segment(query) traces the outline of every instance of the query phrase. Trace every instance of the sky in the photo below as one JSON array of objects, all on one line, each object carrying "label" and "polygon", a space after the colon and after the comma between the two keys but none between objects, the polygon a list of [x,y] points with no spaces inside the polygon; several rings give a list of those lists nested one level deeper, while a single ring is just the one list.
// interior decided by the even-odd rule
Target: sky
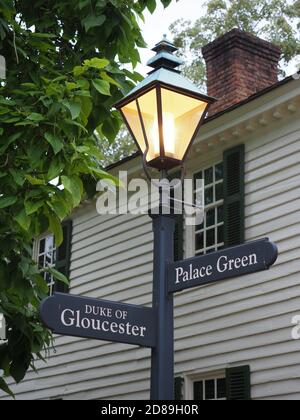
[{"label": "sky", "polygon": [[[182,18],[193,22],[199,18],[200,18],[204,11],[201,6],[205,2],[201,0],[180,0],[177,2],[176,0],[172,0],[172,2],[165,10],[162,5],[158,0],[158,6],[153,14],[147,11],[145,14],[145,23],[141,22],[142,31],[145,40],[148,45],[148,49],[140,49],[141,63],[143,64],[138,65],[136,70],[143,75],[146,76],[147,72],[151,70],[150,68],[146,66],[146,62],[155,54],[151,50],[155,45],[158,42],[162,39],[164,34],[167,34],[168,38],[172,41],[172,37],[169,28],[172,23],[178,19]],[[286,69],[287,75],[293,75],[296,71],[296,64],[300,63],[300,55],[297,59],[293,60]]]},{"label": "sky", "polygon": [[140,49],[141,60],[143,64],[136,69],[142,74],[145,75],[149,69],[146,65],[146,63],[154,54],[151,50],[163,37],[165,33],[172,42],[172,39],[169,28],[172,23],[178,19],[182,18],[188,20],[194,21],[201,16],[201,5],[202,1],[196,0],[179,0],[179,2],[172,0],[172,3],[165,9],[159,1],[157,8],[153,14],[147,11],[145,14],[145,23],[141,23],[144,39],[148,45],[148,49]]}]

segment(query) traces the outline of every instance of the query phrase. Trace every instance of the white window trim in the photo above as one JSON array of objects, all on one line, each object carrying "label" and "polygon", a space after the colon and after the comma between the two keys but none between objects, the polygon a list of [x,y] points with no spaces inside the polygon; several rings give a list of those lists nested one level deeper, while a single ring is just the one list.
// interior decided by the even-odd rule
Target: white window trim
[{"label": "white window trim", "polygon": [[[39,244],[41,240],[45,239],[50,236],[54,237],[53,233],[49,232],[46,232],[46,233],[36,238],[35,238],[33,246],[33,259],[38,265],[39,263]],[[53,290],[54,283],[49,285],[48,284],[50,291],[50,295],[53,293],[54,289]]]},{"label": "white window trim", "polygon": [[[196,256],[196,250],[195,243],[196,233],[195,226],[187,226],[186,227],[184,223],[184,258],[191,258]],[[218,159],[205,166],[201,168],[194,169],[186,174],[189,178],[193,179],[195,175],[201,171],[205,172],[205,170],[215,166],[223,162],[223,159]],[[207,211],[210,207],[215,208],[224,203],[224,199],[215,202],[211,205],[205,206]],[[224,178],[223,180],[216,183],[214,182],[212,185],[224,182]],[[215,227],[222,224],[212,225],[211,228]]]}]

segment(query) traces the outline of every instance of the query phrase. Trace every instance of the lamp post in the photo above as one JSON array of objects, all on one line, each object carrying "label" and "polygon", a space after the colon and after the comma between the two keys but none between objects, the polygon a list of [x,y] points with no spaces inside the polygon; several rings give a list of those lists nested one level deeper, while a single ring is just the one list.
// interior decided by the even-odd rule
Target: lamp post
[{"label": "lamp post", "polygon": [[[161,178],[165,178],[168,171],[176,167],[182,166],[211,104],[216,100],[203,94],[196,86],[182,76],[177,68],[183,64],[182,60],[172,54],[178,49],[165,38],[152,49],[157,54],[147,64],[154,69],[149,74],[147,78],[136,86],[128,95],[115,105],[122,115],[128,129],[142,154],[145,172],[149,178],[148,167],[155,168],[161,172]],[[156,313],[157,321],[157,345],[152,351],[151,380],[151,400],[174,400],[174,345],[173,296],[167,292],[167,267],[174,259],[174,242],[175,220],[174,215],[165,213],[160,193],[159,213],[150,215],[153,221],[154,241],[154,269],[153,292],[153,307]]]}]

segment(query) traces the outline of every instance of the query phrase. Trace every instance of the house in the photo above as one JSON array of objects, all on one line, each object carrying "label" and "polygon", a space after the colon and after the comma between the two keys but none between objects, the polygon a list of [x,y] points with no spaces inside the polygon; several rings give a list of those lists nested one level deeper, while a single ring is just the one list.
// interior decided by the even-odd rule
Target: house
[{"label": "house", "polygon": [[[298,75],[279,81],[277,71],[281,52],[276,46],[238,30],[234,30],[204,48],[203,53],[207,64],[208,94],[220,98],[206,120],[188,158],[187,176],[205,179],[206,218],[203,225],[186,228],[182,222],[177,225],[176,259],[187,258],[267,236],[278,245],[279,256],[275,265],[269,270],[181,292],[175,296],[175,382],[176,398],[189,400],[220,399],[300,399],[300,340],[295,340],[293,320],[300,312],[300,111],[300,83]],[[56,258],[52,236],[37,239],[35,247],[35,258],[42,264],[55,264],[71,278],[71,294],[152,306],[153,238],[151,219],[145,215],[97,215],[95,202],[88,202],[78,208],[64,228],[65,240]],[[20,385],[12,387],[17,399],[95,399],[128,400],[149,399],[150,377],[150,350],[129,345],[58,336],[46,362],[37,362],[38,374],[31,371]],[[135,155],[109,167],[110,172],[117,175],[119,171],[128,171],[129,177],[141,177],[143,172],[140,156]],[[49,276],[50,293],[56,287]]]}]

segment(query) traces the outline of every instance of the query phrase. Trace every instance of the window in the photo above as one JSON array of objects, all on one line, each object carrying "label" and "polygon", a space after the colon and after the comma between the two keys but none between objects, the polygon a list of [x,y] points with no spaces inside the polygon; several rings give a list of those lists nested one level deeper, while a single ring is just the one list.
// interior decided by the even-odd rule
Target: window
[{"label": "window", "polygon": [[[222,162],[201,171],[194,176],[195,183],[194,188],[196,188],[196,180],[199,179],[204,179],[205,190],[204,194],[205,200],[205,213],[204,222],[200,225],[196,226],[195,235],[195,255],[202,255],[219,250],[224,248],[224,201],[223,182],[224,178],[223,167],[223,162]],[[196,189],[194,191],[196,194]]]},{"label": "window", "polygon": [[[56,250],[55,243],[53,235],[49,235],[39,239],[37,242],[37,257],[38,265],[39,269],[43,269],[49,267],[54,269],[56,262]],[[49,289],[49,295],[53,295],[55,283],[53,276],[49,273],[44,273],[44,277],[48,285]]]},{"label": "window", "polygon": [[226,381],[225,377],[212,377],[214,378],[209,378],[201,380],[193,381],[193,399],[198,401],[209,400],[226,400]]}]

